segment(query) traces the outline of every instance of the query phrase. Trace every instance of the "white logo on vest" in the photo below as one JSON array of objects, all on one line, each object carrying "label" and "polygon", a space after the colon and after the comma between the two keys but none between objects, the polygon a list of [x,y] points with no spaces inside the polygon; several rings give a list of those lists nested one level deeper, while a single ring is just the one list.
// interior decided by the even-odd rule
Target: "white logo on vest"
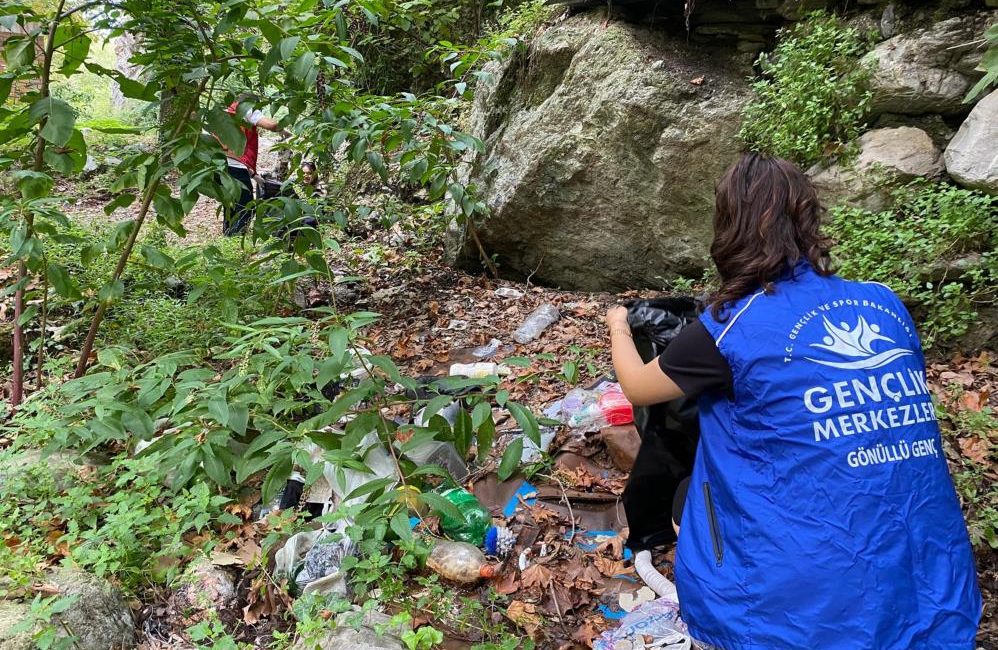
[{"label": "white logo on vest", "polygon": [[874,369],[885,365],[901,357],[913,354],[911,350],[899,347],[895,347],[879,352],[873,351],[872,344],[877,341],[885,341],[891,344],[895,344],[894,340],[882,334],[878,325],[868,323],[863,316],[859,316],[857,324],[851,328],[845,321],[838,328],[826,316],[822,316],[827,335],[823,337],[822,343],[814,343],[810,346],[855,359],[851,361],[829,361],[807,357],[810,361],[826,366],[843,369]]}]

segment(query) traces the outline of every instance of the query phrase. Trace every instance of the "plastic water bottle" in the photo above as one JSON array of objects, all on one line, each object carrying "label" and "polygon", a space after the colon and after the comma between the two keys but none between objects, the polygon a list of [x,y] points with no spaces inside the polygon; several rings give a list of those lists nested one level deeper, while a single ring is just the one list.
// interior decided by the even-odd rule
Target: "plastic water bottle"
[{"label": "plastic water bottle", "polygon": [[427,559],[426,565],[444,578],[456,582],[466,584],[472,584],[483,578],[491,578],[497,576],[497,567],[487,563],[486,558],[481,550],[469,543],[440,540],[435,543]]},{"label": "plastic water bottle", "polygon": [[557,307],[550,303],[545,303],[533,311],[520,326],[513,335],[513,339],[518,343],[525,344],[535,339],[548,327],[560,318],[560,313]]},{"label": "plastic water bottle", "polygon": [[482,378],[490,376],[495,376],[510,375],[511,369],[507,366],[491,362],[468,363],[470,364],[460,363],[453,364],[450,368],[449,376],[463,376],[471,378]]},{"label": "plastic water bottle", "polygon": [[458,487],[442,491],[441,496],[455,506],[464,517],[463,521],[440,512],[440,521],[442,530],[453,539],[481,546],[483,542],[487,531],[491,525],[491,515],[473,494],[462,488]]}]

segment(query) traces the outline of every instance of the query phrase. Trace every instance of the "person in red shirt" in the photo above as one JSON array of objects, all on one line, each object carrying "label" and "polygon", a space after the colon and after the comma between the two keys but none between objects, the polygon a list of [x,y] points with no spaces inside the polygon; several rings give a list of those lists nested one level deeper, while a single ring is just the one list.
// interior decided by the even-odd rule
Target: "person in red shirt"
[{"label": "person in red shirt", "polygon": [[[223,234],[227,236],[239,235],[245,231],[252,217],[252,212],[246,207],[253,198],[252,178],[257,175],[257,160],[259,149],[258,129],[264,129],[289,135],[287,131],[281,128],[278,121],[267,117],[259,110],[251,105],[258,100],[254,95],[242,94],[225,111],[234,115],[239,114],[243,122],[241,128],[246,138],[246,146],[241,156],[222,145],[227,158],[227,168],[229,176],[241,184],[240,195],[231,210],[227,209],[224,217]],[[241,104],[250,104],[249,110],[238,111]]]}]

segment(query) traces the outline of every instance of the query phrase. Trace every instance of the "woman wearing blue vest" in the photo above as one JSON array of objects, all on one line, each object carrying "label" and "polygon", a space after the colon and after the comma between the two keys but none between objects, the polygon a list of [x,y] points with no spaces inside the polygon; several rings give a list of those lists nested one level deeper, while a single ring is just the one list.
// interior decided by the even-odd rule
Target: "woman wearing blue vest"
[{"label": "woman wearing blue vest", "polygon": [[821,208],[809,180],[791,162],[747,153],[717,183],[712,255],[722,285],[699,320],[687,327],[658,360],[644,365],[632,342],[623,306],[608,312],[614,366],[625,394],[637,405],[649,405],[685,395],[698,397],[702,433],[683,509],[674,569],[682,613],[694,638],[725,650],[973,650],[982,609],[969,538],[943,455],[917,330],[901,301],[883,284],[845,281],[829,271],[829,243],[820,233]]}]

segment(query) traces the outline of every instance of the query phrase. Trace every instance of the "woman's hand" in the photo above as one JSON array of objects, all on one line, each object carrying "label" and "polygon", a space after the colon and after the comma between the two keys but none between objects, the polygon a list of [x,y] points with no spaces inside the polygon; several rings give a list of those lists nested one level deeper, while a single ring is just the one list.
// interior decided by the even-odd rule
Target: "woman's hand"
[{"label": "woman's hand", "polygon": [[606,316],[606,324],[612,329],[616,327],[624,327],[630,329],[627,320],[628,312],[627,308],[621,305],[615,305],[608,310]]}]

